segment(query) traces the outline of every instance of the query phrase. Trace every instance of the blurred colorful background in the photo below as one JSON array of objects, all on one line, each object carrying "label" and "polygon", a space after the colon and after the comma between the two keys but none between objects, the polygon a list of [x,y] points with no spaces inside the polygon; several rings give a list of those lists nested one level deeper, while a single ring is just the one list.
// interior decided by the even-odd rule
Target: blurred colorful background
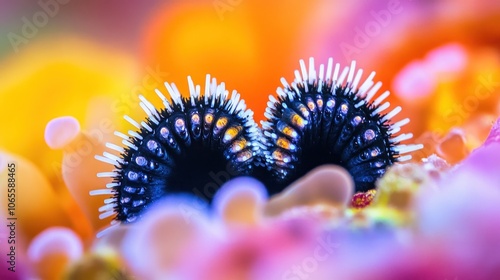
[{"label": "blurred colorful background", "polygon": [[[391,90],[390,104],[403,106],[402,117],[410,117],[411,122],[406,129],[414,134],[415,142],[424,143],[424,148],[413,157],[417,161],[434,154],[452,164],[460,162],[484,142],[500,112],[500,2],[493,0],[472,1],[426,0],[391,0],[361,1],[313,0],[309,1],[287,0],[268,1],[258,0],[124,1],[112,0],[104,1],[54,0],[24,1],[0,0],[0,171],[6,176],[8,163],[16,162],[18,166],[17,238],[20,247],[17,257],[31,261],[19,262],[20,271],[35,263],[37,268],[44,267],[26,253],[30,243],[41,232],[54,226],[68,228],[82,241],[82,251],[92,244],[95,233],[110,221],[99,221],[97,208],[102,204],[102,198],[88,198],[88,191],[107,183],[94,175],[108,167],[94,160],[93,155],[102,153],[105,142],[113,139],[114,130],[126,131],[131,128],[123,119],[124,113],[139,120],[146,116],[139,106],[138,94],[142,94],[160,108],[161,102],[154,94],[154,89],[163,87],[163,81],[174,82],[182,93],[188,91],[186,78],[189,74],[197,84],[203,84],[207,73],[225,82],[228,89],[236,89],[254,112],[256,120],[262,120],[269,94],[274,94],[281,77],[292,79],[299,60],[314,57],[319,64],[331,57],[345,66],[355,59],[367,76],[372,70],[377,72],[375,79],[383,82],[382,90]],[[56,275],[61,271],[54,267],[54,271],[38,271],[39,275]],[[0,186],[2,198],[6,192],[3,180]],[[7,215],[4,200],[0,214]],[[2,251],[7,245],[0,239]]]}]

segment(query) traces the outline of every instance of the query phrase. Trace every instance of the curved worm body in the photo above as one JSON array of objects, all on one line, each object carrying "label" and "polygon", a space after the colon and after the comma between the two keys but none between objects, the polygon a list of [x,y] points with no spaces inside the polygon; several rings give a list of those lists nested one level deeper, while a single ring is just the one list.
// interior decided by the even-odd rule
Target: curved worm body
[{"label": "curved worm body", "polygon": [[282,78],[283,88],[277,88],[277,98],[271,95],[265,113],[267,120],[262,123],[264,138],[263,145],[267,148],[263,149],[266,165],[276,179],[275,184],[271,184],[273,194],[319,165],[326,164],[337,164],[347,169],[354,179],[357,192],[373,189],[375,181],[384,174],[387,167],[398,161],[405,161],[412,157],[401,155],[422,148],[422,145],[402,145],[398,142],[412,138],[411,134],[394,135],[410,120],[406,119],[394,124],[391,119],[401,111],[401,107],[397,107],[385,114],[385,112],[391,105],[383,100],[389,95],[388,91],[377,97],[377,92],[381,85],[372,81],[374,72],[358,87],[363,72],[361,69],[356,71],[354,62],[340,72],[340,64],[333,65],[333,60],[329,60],[326,68],[321,64],[318,72],[311,57],[308,68],[301,60],[301,71],[295,71],[295,80],[290,84]]},{"label": "curved worm body", "polygon": [[177,193],[190,193],[210,201],[213,195],[223,182],[214,183],[214,176],[225,177],[216,179],[226,181],[233,177],[250,174],[253,170],[253,161],[259,147],[256,140],[259,132],[253,118],[253,112],[246,109],[245,103],[235,90],[230,97],[223,84],[218,84],[208,76],[204,94],[200,94],[200,87],[193,84],[192,80],[188,78],[190,89],[190,98],[182,98],[174,84],[165,84],[172,100],[170,102],[160,91],[156,91],[166,107],[160,111],[156,110],[152,104],[141,95],[141,106],[147,114],[147,119],[139,124],[128,116],[124,116],[137,130],[130,130],[127,134],[116,132],[115,134],[121,138],[124,147],[107,143],[108,147],[120,153],[118,156],[111,153],[105,153],[96,159],[112,164],[116,169],[112,172],[101,173],[97,176],[111,177],[113,181],[107,185],[108,189],[95,191],[90,194],[113,194],[113,198],[108,199],[100,210],[102,219],[116,214],[116,220],[127,223],[135,221],[149,204],[168,194]]}]

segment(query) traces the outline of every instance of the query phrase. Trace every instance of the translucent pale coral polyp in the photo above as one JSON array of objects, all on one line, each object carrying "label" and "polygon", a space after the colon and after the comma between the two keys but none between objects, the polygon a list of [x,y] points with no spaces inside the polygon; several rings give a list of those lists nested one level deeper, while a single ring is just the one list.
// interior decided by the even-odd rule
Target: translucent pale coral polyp
[{"label": "translucent pale coral polyp", "polygon": [[300,179],[296,181],[289,186],[281,193],[271,198],[265,207],[265,214],[272,216],[277,215],[296,206],[312,206],[321,204],[336,207],[344,207],[349,203],[354,191],[354,183],[351,176],[346,170],[339,166],[331,165],[324,165],[313,170]]},{"label": "translucent pale coral polyp", "polygon": [[466,157],[469,153],[469,152],[466,146],[464,132],[458,129],[453,129],[442,139],[440,144],[437,147],[437,152],[441,157],[446,158],[447,162],[453,164],[457,163]]},{"label": "translucent pale coral polyp", "polygon": [[30,261],[34,263],[38,275],[43,277],[41,279],[59,279],[63,276],[67,266],[72,262],[80,258],[83,253],[83,245],[78,235],[66,228],[60,227],[54,227],[46,230],[40,234],[33,240],[28,249],[28,256]]},{"label": "translucent pale coral polyp", "polygon": [[96,196],[90,196],[89,192],[109,182],[104,181],[109,178],[99,178],[95,175],[103,170],[109,169],[109,165],[105,163],[96,160],[93,156],[104,153],[105,148],[105,144],[97,139],[84,132],[80,132],[73,140],[63,147],[64,153],[62,163],[62,173],[63,179],[73,197],[85,213],[95,231],[109,224],[109,220],[100,220],[98,208],[103,205],[103,200],[112,197]]},{"label": "translucent pale coral polyp", "polygon": [[89,192],[98,186],[103,184],[102,179],[96,177],[97,173],[108,168],[105,164],[94,159],[94,155],[103,153],[104,148],[104,144],[97,139],[88,135],[84,132],[80,130],[80,126],[77,120],[72,117],[61,117],[53,120],[48,123],[45,130],[45,138],[48,145],[54,149],[61,149],[64,151],[61,170],[63,179],[73,197],[84,211],[94,230],[101,228],[109,222],[100,220],[98,209],[102,204],[102,197],[93,197],[89,196]]},{"label": "translucent pale coral polyp", "polygon": [[248,225],[257,224],[260,220],[262,216],[264,202],[266,201],[265,187],[255,179],[243,177],[234,179],[222,186],[222,187],[216,195],[215,202],[219,214],[226,224],[231,224]]},{"label": "translucent pale coral polyp", "polygon": [[45,131],[45,140],[48,146],[53,149],[57,149],[62,148],[67,145],[76,138],[80,131],[80,124],[75,118],[71,117],[62,117],[51,120],[47,125]]}]

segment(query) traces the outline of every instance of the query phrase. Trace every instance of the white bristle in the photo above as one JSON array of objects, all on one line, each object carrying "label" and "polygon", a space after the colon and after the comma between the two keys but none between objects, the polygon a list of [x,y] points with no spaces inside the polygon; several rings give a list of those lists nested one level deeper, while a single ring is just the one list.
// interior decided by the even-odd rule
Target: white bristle
[{"label": "white bristle", "polygon": [[97,173],[97,177],[102,178],[108,177],[113,178],[117,176],[118,174],[115,172],[99,172],[101,173]]},{"label": "white bristle", "polygon": [[385,102],[384,104],[380,106],[373,112],[372,112],[371,116],[375,116],[375,115],[380,113],[390,107],[390,103],[389,102]]},{"label": "white bristle", "polygon": [[96,190],[93,190],[88,193],[92,196],[99,195],[112,195],[114,194],[114,190],[112,189],[100,189]]},{"label": "white bristle", "polygon": [[374,84],[373,79],[376,73],[376,72],[373,71],[365,81],[360,87],[358,93],[360,95],[362,95]]},{"label": "white bristle", "polygon": [[347,76],[349,71],[349,67],[346,66],[340,75],[338,81],[336,83],[337,86],[342,86],[344,82],[344,80]]},{"label": "white bristle", "polygon": [[123,162],[122,159],[117,156],[107,152],[105,152],[103,153],[104,157],[106,157],[119,163],[122,163]]},{"label": "white bristle", "polygon": [[410,145],[400,145],[393,147],[393,150],[401,154],[413,152],[419,150],[423,148],[423,145],[421,144],[414,144]]},{"label": "white bristle", "polygon": [[333,58],[330,57],[328,60],[327,66],[326,77],[325,75],[325,80],[331,80],[332,78],[332,74],[333,62]]},{"label": "white bristle", "polygon": [[290,88],[290,86],[284,77],[281,77],[280,82],[281,80],[281,82],[285,89],[286,88]]},{"label": "white bristle", "polygon": [[114,197],[112,198],[110,198],[104,199],[104,203],[107,204],[109,204],[116,203],[117,199]]},{"label": "white bristle", "polygon": [[337,82],[340,69],[340,65],[341,64],[337,63],[336,62],[334,72],[332,77],[332,81],[336,84]]},{"label": "white bristle", "polygon": [[196,92],[194,84],[192,80],[191,76],[189,76],[187,77],[189,90],[190,94],[190,98],[191,104],[193,106],[195,106]]},{"label": "white bristle", "polygon": [[398,106],[395,108],[381,119],[382,122],[384,122],[391,119],[403,110],[402,109],[400,106]]},{"label": "white bristle", "polygon": [[316,75],[316,71],[314,62],[314,58],[312,57],[310,57],[309,62],[309,70],[308,75],[309,75],[308,79],[309,83],[313,83],[313,81],[317,79]]},{"label": "white bristle", "polygon": [[106,188],[113,188],[121,185],[119,184],[121,183],[115,182],[111,182],[113,183],[108,183],[106,184]]},{"label": "white bristle", "polygon": [[354,75],[355,69],[356,71],[355,65],[356,67],[356,62],[354,59],[352,62],[351,60],[351,65],[350,65],[348,74],[347,81],[346,83],[350,86],[351,86],[353,81]]},{"label": "white bristle", "polygon": [[410,155],[407,155],[399,157],[396,159],[400,162],[407,161],[412,159],[412,156]]},{"label": "white bristle", "polygon": [[401,128],[399,127],[394,127],[396,128],[392,128],[387,132],[392,135],[393,135],[401,131]]},{"label": "white bristle", "polygon": [[143,102],[138,103],[143,110],[147,114],[149,119],[154,122],[154,123],[159,124],[159,122],[153,115],[147,107]]},{"label": "white bristle", "polygon": [[375,95],[382,85],[382,82],[379,81],[369,90],[364,99],[365,99],[366,102],[369,102]]},{"label": "white bristle", "polygon": [[390,92],[388,91],[386,91],[382,94],[373,102],[374,106],[377,106],[383,102],[390,94]]},{"label": "white bristle", "polygon": [[154,116],[156,120],[160,120],[160,117],[156,109],[152,103],[143,96],[141,95],[139,95],[139,98],[149,110],[153,116]]},{"label": "white bristle", "polygon": [[210,95],[210,82],[211,78],[209,74],[206,75],[205,86],[204,103],[207,104],[208,104],[209,99]]},{"label": "white bristle", "polygon": [[138,138],[136,139],[142,140],[143,138],[140,134],[134,131],[130,130],[129,129],[128,134],[131,135],[133,137]]},{"label": "white bristle", "polygon": [[354,105],[354,106],[356,109],[360,107],[365,104],[366,104],[366,101],[365,100],[361,100],[361,101]]},{"label": "white bristle", "polygon": [[303,81],[307,82],[308,78],[307,69],[305,65],[305,63],[303,59],[299,60],[299,61],[302,77],[301,81]]},{"label": "white bristle", "polygon": [[405,133],[407,134],[402,134],[394,138],[390,139],[391,144],[392,143],[396,143],[408,140],[412,138],[413,136],[413,134],[411,133]]},{"label": "white bristle", "polygon": [[146,129],[150,132],[154,131],[153,130],[146,122],[142,121],[141,123],[142,127],[144,127]]},{"label": "white bristle", "polygon": [[361,78],[363,71],[364,70],[360,69],[357,72],[357,73],[352,84],[352,88],[355,90],[356,90]]},{"label": "white bristle", "polygon": [[295,70],[294,73],[295,77],[295,81],[299,83],[302,82],[302,78],[300,74],[299,70]]},{"label": "white bristle", "polygon": [[401,127],[409,123],[410,121],[409,117],[404,119],[397,122],[390,126],[393,128],[400,127]]},{"label": "white bristle", "polygon": [[115,212],[113,210],[109,210],[111,211],[105,212],[99,215],[99,219],[105,219],[114,215],[115,215]]},{"label": "white bristle", "polygon": [[98,211],[101,212],[105,212],[112,211],[115,206],[117,206],[117,204],[111,203],[109,204],[104,205],[100,207],[99,207]]},{"label": "white bristle", "polygon": [[172,105],[161,91],[157,89],[155,89],[155,92],[162,101],[164,105],[167,110],[167,111],[172,112],[173,110],[171,105]]},{"label": "white bristle", "polygon": [[130,137],[118,131],[115,131],[114,134],[115,135],[125,140],[128,140],[129,138]]},{"label": "white bristle", "polygon": [[127,115],[124,115],[124,119],[127,120],[127,121],[138,129],[140,129],[140,126],[137,122]]},{"label": "white bristle", "polygon": [[[109,148],[119,152],[121,153],[126,152],[124,151],[126,150],[121,147],[112,143],[106,143],[105,146]],[[125,134],[124,136],[126,136]]]},{"label": "white bristle", "polygon": [[177,89],[176,85],[174,83],[170,83],[166,82],[164,84],[174,104],[176,104],[180,106],[182,111],[184,110],[184,106],[183,104],[181,95]]},{"label": "white bristle", "polygon": [[95,159],[100,161],[106,163],[113,165],[113,166],[117,164],[117,162],[106,157],[98,155],[95,155],[94,157]]},{"label": "white bristle", "polygon": [[[324,64],[321,64],[319,68],[319,73],[318,77],[320,81],[324,81]],[[322,83],[317,83],[320,84]]]},{"label": "white bristle", "polygon": [[125,140],[122,140],[122,143],[128,147],[137,151],[138,149],[138,147],[131,143]]}]

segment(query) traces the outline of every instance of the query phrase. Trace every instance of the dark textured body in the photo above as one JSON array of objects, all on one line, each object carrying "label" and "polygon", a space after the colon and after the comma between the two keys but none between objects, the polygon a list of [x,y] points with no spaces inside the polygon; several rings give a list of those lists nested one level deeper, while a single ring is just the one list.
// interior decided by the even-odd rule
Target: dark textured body
[{"label": "dark textured body", "polygon": [[236,176],[248,174],[252,171],[254,155],[252,144],[253,140],[245,117],[239,112],[231,114],[228,108],[230,104],[226,101],[217,99],[210,105],[198,100],[194,106],[187,100],[183,100],[184,109],[177,105],[172,113],[164,109],[160,114],[160,121],[157,125],[148,119],[147,125],[152,128],[151,132],[143,127],[139,133],[143,139],[137,137],[133,138],[133,143],[139,150],[128,148],[122,156],[125,163],[119,167],[119,175],[114,180],[120,184],[115,189],[116,205],[115,210],[117,214],[116,219],[125,222],[131,222],[135,220],[143,209],[152,202],[168,194],[177,193],[188,193],[209,201],[220,184],[215,184],[212,176],[220,176],[222,171],[224,175],[221,180],[225,181]]},{"label": "dark textured body", "polygon": [[277,193],[284,187],[319,165],[328,163],[340,165],[347,169],[354,179],[356,186],[356,191],[366,191],[374,188],[374,181],[384,174],[386,168],[395,162],[397,153],[391,149],[394,145],[389,140],[391,135],[388,134],[389,124],[381,121],[382,116],[373,113],[376,107],[370,104],[365,104],[355,107],[362,99],[350,87],[337,87],[332,89],[331,83],[324,82],[319,92],[317,84],[309,83],[306,89],[301,83],[294,88],[285,88],[286,96],[279,96],[277,102],[267,110],[271,113],[271,117],[267,121],[271,124],[264,128],[265,142],[266,149],[264,153],[268,167],[278,181],[274,184],[269,184],[271,193]]}]

